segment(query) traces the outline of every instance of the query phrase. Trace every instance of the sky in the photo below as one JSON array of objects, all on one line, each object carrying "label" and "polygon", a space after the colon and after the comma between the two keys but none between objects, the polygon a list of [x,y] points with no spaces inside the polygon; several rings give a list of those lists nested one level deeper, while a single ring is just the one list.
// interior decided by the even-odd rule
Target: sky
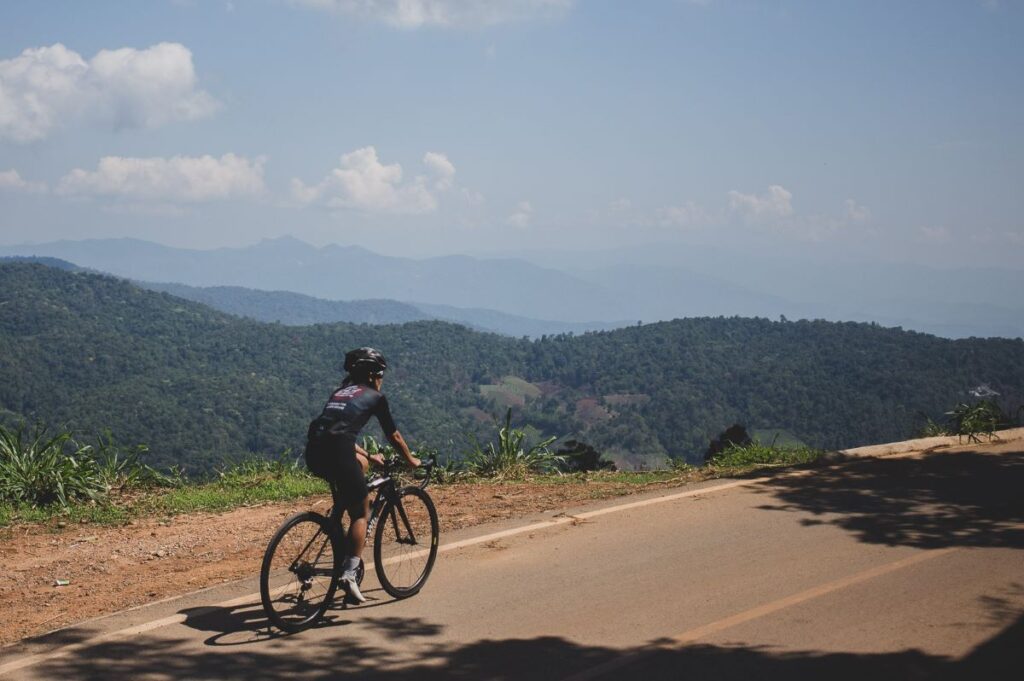
[{"label": "sky", "polygon": [[314,244],[352,244],[399,256],[595,251],[659,254],[712,247],[760,256],[1024,268],[1024,3],[1014,0],[762,0],[153,0],[149,2],[6,0],[0,5],[0,246],[65,239],[133,237],[191,249],[243,245],[288,234]]}]

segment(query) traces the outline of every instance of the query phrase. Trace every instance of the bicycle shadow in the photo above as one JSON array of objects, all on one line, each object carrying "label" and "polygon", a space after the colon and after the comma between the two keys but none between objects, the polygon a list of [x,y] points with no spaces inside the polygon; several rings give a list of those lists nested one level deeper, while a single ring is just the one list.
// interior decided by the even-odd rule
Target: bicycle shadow
[{"label": "bicycle shadow", "polygon": [[[213,632],[203,643],[208,646],[236,646],[263,643],[292,635],[274,627],[267,618],[261,602],[257,601],[229,607],[221,606],[201,606],[180,610],[178,614],[185,616],[184,625],[198,631]],[[357,605],[344,603],[343,596],[334,600],[322,618],[311,629],[340,627],[352,624],[353,620],[343,616],[348,611],[362,611],[396,603],[397,599],[387,597],[383,589],[379,587],[362,592],[368,599],[367,603]],[[387,632],[402,630],[404,634],[433,635],[434,631],[430,626],[422,626],[400,618],[385,618],[374,620],[386,624]],[[403,629],[402,623],[410,625]]]}]

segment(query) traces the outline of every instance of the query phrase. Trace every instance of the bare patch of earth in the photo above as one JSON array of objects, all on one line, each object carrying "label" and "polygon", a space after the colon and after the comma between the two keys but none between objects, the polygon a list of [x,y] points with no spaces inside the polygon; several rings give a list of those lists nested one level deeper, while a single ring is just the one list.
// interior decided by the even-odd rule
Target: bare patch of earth
[{"label": "bare patch of earth", "polygon": [[[90,618],[256,574],[268,539],[284,518],[308,507],[326,512],[330,497],[314,497],[288,502],[257,505],[220,513],[194,514],[134,521],[122,526],[75,524],[58,528],[57,523],[20,525],[0,530],[0,612],[0,646]],[[563,508],[583,501],[677,486],[697,476],[686,475],[646,485],[593,480],[561,484],[515,483],[443,485],[429,488],[439,511],[442,533],[489,522]]]}]

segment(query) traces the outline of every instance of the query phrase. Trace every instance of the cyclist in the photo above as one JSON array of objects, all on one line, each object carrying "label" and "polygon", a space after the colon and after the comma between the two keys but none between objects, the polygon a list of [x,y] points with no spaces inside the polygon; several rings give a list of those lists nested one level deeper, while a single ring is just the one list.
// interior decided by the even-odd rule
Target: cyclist
[{"label": "cyclist", "polygon": [[[320,416],[310,426],[310,443],[307,447],[307,463],[314,472],[330,481],[335,505],[347,511],[350,519],[346,560],[341,577],[341,585],[349,596],[361,603],[366,600],[359,590],[357,573],[365,540],[370,501],[364,475],[368,458],[382,464],[381,457],[371,457],[356,444],[356,437],[372,416],[376,417],[386,437],[411,467],[419,467],[420,460],[413,456],[393,420],[386,397],[380,392],[387,363],[383,355],[373,348],[363,347],[346,353],[344,367],[347,374],[341,385],[329,398]],[[312,446],[319,436],[321,447]]]}]

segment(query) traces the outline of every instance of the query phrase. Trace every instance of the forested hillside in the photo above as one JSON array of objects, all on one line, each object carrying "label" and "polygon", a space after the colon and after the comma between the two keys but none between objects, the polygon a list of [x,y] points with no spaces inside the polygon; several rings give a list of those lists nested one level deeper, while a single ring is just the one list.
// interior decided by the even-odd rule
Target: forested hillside
[{"label": "forested hillside", "polygon": [[272,455],[301,446],[306,424],[340,378],[339,364],[345,349],[368,344],[381,348],[393,365],[385,384],[401,428],[410,439],[456,454],[465,449],[467,435],[491,430],[491,416],[513,406],[514,420],[544,433],[581,439],[617,456],[666,455],[698,459],[710,437],[737,420],[752,429],[784,429],[813,446],[838,447],[912,436],[922,413],[937,418],[976,385],[989,384],[1010,408],[1024,402],[1024,343],[1020,340],[951,340],[864,324],[729,318],[688,319],[576,336],[557,336],[531,341],[475,332],[451,323],[423,322],[384,326],[341,324],[292,327],[240,319],[170,295],[141,289],[117,278],[63,271],[35,264],[0,264],[0,418],[38,420],[93,432],[108,427],[121,441],[149,443],[157,465],[180,464],[193,473],[207,470],[226,458],[251,451]]}]

